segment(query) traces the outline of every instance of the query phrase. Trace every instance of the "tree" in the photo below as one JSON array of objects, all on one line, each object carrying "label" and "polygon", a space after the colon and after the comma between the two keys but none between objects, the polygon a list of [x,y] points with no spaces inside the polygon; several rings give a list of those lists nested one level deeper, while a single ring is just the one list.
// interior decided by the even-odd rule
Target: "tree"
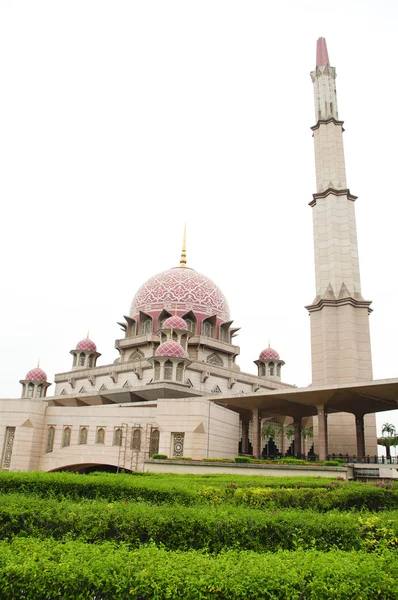
[{"label": "tree", "polygon": [[313,429],[309,427],[306,427],[302,429],[302,439],[304,440],[309,439],[313,439]]},{"label": "tree", "polygon": [[275,429],[273,424],[268,422],[267,422],[263,424],[262,431],[262,437],[265,442],[266,440],[267,446],[267,457],[269,454],[269,440],[275,437]]},{"label": "tree", "polygon": [[386,451],[387,459],[391,459],[391,451],[390,449],[391,445],[395,445],[395,440],[393,439],[396,435],[396,429],[394,425],[390,423],[384,423],[382,427],[382,434],[384,439],[380,440],[381,444],[386,447]]},{"label": "tree", "polygon": [[289,426],[286,426],[284,432],[289,442],[289,447],[290,445],[290,443],[294,436],[294,427],[290,426],[292,425],[287,425]]}]

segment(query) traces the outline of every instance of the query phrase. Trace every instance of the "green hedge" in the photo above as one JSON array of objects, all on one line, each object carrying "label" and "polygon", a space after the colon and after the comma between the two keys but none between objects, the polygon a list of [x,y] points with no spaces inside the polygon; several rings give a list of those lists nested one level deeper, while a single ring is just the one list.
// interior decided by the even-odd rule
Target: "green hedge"
[{"label": "green hedge", "polygon": [[268,509],[287,508],[294,508],[309,509],[322,512],[333,510],[365,510],[372,511],[393,510],[398,508],[398,488],[380,487],[367,485],[359,486],[336,483],[322,489],[302,488],[298,486],[294,489],[248,488],[237,488],[232,498],[233,502],[254,508]]},{"label": "green hedge", "polygon": [[154,548],[144,548],[134,551],[108,544],[91,546],[76,542],[57,543],[52,541],[42,542],[30,538],[14,540],[12,544],[0,543],[0,597],[4,600],[18,599],[35,600],[39,598],[72,600],[167,599],[180,600],[202,599],[255,600],[262,598],[290,600],[376,600],[395,600],[398,596],[398,563],[395,553],[386,551],[382,555],[335,551],[323,554],[316,551],[284,552],[261,555],[251,552],[228,551],[215,557],[196,552],[176,553]]},{"label": "green hedge", "polygon": [[361,513],[329,513],[323,514],[302,510],[268,511],[229,506],[203,507],[160,506],[155,508],[151,505],[125,502],[89,501],[77,503],[69,500],[41,499],[12,494],[0,496],[0,539],[10,539],[15,536],[29,536],[45,539],[52,537],[57,540],[74,539],[91,543],[100,543],[106,541],[125,542],[131,547],[138,547],[142,544],[153,543],[171,550],[203,549],[213,553],[232,548],[252,550],[258,552],[315,548],[326,551],[335,548],[345,550],[362,549],[371,551],[398,546],[398,511],[377,514]]}]

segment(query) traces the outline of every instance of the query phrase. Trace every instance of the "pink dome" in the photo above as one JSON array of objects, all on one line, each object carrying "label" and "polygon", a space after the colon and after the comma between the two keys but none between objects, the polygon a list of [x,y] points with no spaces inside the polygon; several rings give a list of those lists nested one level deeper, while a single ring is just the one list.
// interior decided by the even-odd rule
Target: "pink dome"
[{"label": "pink dome", "polygon": [[259,359],[262,360],[280,360],[280,357],[278,353],[273,349],[269,347],[268,347],[260,353]]},{"label": "pink dome", "polygon": [[187,330],[187,325],[183,318],[182,318],[178,316],[171,316],[164,321],[162,328],[167,328],[180,329]]},{"label": "pink dome", "polygon": [[37,367],[28,372],[25,379],[28,381],[39,382],[46,382],[47,380],[47,375],[41,368]]},{"label": "pink dome", "polygon": [[160,273],[152,277],[139,288],[131,304],[130,316],[134,318],[138,315],[140,311],[151,314],[164,310],[177,310],[183,314],[191,311],[205,315],[216,315],[223,321],[229,321],[229,308],[228,303],[224,295],[215,283],[203,275],[187,267],[176,267]]},{"label": "pink dome", "polygon": [[161,357],[168,357],[187,358],[187,355],[181,345],[176,342],[172,340],[168,340],[161,344],[156,351],[156,356]]},{"label": "pink dome", "polygon": [[88,338],[82,340],[77,344],[76,349],[76,350],[90,352],[96,352],[97,348],[96,349],[96,344],[91,340]]}]

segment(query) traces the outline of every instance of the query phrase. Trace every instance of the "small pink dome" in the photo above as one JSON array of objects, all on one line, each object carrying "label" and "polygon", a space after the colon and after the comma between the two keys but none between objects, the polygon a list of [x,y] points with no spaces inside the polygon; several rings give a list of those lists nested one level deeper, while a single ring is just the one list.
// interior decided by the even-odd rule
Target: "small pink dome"
[{"label": "small pink dome", "polygon": [[262,360],[280,360],[280,357],[278,353],[273,349],[269,347],[268,347],[260,353],[259,359]]},{"label": "small pink dome", "polygon": [[96,344],[91,340],[88,338],[82,340],[77,344],[76,349],[77,350],[89,352],[96,352],[97,348],[96,349]]},{"label": "small pink dome", "polygon": [[187,358],[187,355],[181,345],[176,342],[172,340],[168,340],[160,345],[156,351],[156,356],[161,357],[168,357]]},{"label": "small pink dome", "polygon": [[187,325],[183,318],[182,318],[178,316],[171,316],[164,321],[162,328],[167,328],[180,329],[187,330]]},{"label": "small pink dome", "polygon": [[47,375],[41,368],[37,367],[28,372],[25,379],[29,381],[37,382],[36,381],[42,382],[46,382],[47,380]]}]

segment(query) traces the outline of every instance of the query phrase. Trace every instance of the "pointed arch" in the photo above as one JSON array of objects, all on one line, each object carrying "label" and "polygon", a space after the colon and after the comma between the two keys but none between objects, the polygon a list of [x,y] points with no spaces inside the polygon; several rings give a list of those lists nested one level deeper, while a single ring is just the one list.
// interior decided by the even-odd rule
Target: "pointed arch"
[{"label": "pointed arch", "polygon": [[167,380],[172,380],[173,370],[173,363],[171,360],[167,360],[164,364],[164,379]]},{"label": "pointed arch", "polygon": [[54,443],[55,433],[55,427],[53,426],[49,426],[48,428],[47,441],[47,446],[46,451],[47,453],[52,452],[53,452]]},{"label": "pointed arch", "polygon": [[221,357],[217,352],[214,352],[208,356],[206,360],[207,363],[217,366],[225,366]]},{"label": "pointed arch", "polygon": [[78,443],[81,445],[87,444],[88,432],[88,428],[86,427],[81,427],[79,433],[79,439]]},{"label": "pointed arch", "polygon": [[71,427],[68,426],[64,428],[62,438],[62,447],[68,447],[70,446],[71,436]]},{"label": "pointed arch", "polygon": [[137,428],[133,430],[131,441],[131,449],[134,450],[140,451],[141,449],[141,428]]},{"label": "pointed arch", "polygon": [[140,350],[139,349],[135,349],[130,355],[129,357],[129,361],[138,361],[144,359],[145,357],[144,353]]}]

